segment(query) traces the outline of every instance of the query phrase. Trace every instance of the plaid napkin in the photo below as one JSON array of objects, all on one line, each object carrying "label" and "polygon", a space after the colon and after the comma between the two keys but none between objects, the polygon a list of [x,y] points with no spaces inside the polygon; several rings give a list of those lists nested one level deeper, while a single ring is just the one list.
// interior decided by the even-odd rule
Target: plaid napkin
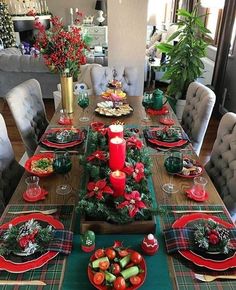
[{"label": "plaid napkin", "polygon": [[[196,231],[196,229],[186,228],[179,228],[175,229],[171,228],[170,229],[166,229],[163,231],[166,245],[167,253],[172,253],[176,252],[180,250],[196,250],[197,245],[194,242],[194,231]],[[230,229],[232,230],[228,230],[230,234],[230,238],[231,248],[236,251],[236,229]]]},{"label": "plaid napkin", "polygon": [[46,250],[50,251],[54,251],[62,253],[67,255],[71,253],[72,249],[73,236],[73,232],[66,230],[56,230],[54,234],[54,239],[51,241],[50,242]]}]

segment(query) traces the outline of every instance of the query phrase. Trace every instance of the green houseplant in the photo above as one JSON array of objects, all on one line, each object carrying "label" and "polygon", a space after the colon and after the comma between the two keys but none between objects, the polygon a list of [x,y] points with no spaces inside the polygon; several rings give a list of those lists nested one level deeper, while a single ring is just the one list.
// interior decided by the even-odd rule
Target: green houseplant
[{"label": "green houseplant", "polygon": [[[162,66],[164,71],[163,80],[169,80],[170,82],[167,89],[167,94],[175,104],[178,99],[185,99],[188,85],[202,75],[204,65],[201,58],[205,56],[207,44],[204,40],[204,36],[211,31],[205,28],[200,18],[205,15],[198,16],[198,6],[195,6],[191,13],[184,9],[180,9],[177,14],[180,18],[177,23],[178,29],[168,38],[167,43],[160,43],[157,47],[161,52],[166,54],[167,58],[166,62]],[[177,40],[175,45],[169,42]]]}]

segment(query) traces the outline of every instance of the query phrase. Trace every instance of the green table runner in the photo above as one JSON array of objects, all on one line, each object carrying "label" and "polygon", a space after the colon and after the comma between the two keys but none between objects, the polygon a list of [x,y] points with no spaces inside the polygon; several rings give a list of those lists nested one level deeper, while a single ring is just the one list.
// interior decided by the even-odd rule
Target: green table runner
[{"label": "green table runner", "polygon": [[[22,273],[10,273],[6,271],[0,271],[0,280],[42,280],[48,285],[44,286],[9,286],[11,285],[4,286],[0,286],[0,289],[7,290],[11,289],[30,290],[38,289],[49,290],[57,290],[62,280],[62,271],[64,266],[64,262],[65,256],[60,254],[43,266],[41,268],[32,270]],[[5,213],[1,218],[0,224],[3,224],[7,222],[20,215],[14,215],[6,213],[9,211],[15,211],[32,210],[36,209],[41,210],[45,210],[53,208],[57,208],[57,212],[53,216],[61,221],[64,225],[65,229],[71,229],[72,218],[72,214],[74,206],[72,205],[55,206],[53,205],[48,206],[46,205],[29,205],[9,205]]]},{"label": "green table runner", "polygon": [[[236,280],[217,280],[208,283],[197,280],[194,276],[194,273],[215,275],[226,274],[232,274],[236,275],[236,268],[225,271],[214,271],[201,267],[197,266],[190,261],[188,261],[182,257],[178,253],[173,256],[173,263],[176,280],[178,286],[178,290],[213,290],[220,289],[218,290],[229,289],[236,289]],[[167,214],[164,216],[162,218],[164,228],[170,228],[175,220],[176,220],[185,214],[174,214],[171,210],[223,210],[223,213],[214,213],[213,215],[217,216],[226,221],[230,222],[229,218],[224,210],[223,206],[218,206],[211,205],[207,206],[162,206],[167,210]]]}]

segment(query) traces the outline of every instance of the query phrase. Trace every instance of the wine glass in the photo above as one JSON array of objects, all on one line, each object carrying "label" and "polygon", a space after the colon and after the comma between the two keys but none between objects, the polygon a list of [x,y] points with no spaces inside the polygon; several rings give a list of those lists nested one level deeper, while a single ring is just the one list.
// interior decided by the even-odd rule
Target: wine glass
[{"label": "wine glass", "polygon": [[175,193],[179,190],[177,186],[172,183],[173,174],[179,173],[182,171],[183,167],[183,156],[181,151],[167,151],[165,154],[164,167],[165,165],[166,170],[169,174],[169,183],[164,184],[162,187],[163,190],[167,193]]},{"label": "wine glass", "polygon": [[82,109],[83,110],[82,117],[81,117],[78,119],[82,122],[86,122],[89,121],[89,117],[84,116],[85,108],[87,108],[89,105],[89,100],[88,93],[84,91],[83,91],[79,93],[78,98],[78,104]]},{"label": "wine glass", "polygon": [[144,116],[143,121],[147,122],[151,120],[148,115],[146,111],[147,109],[151,107],[152,103],[152,94],[148,93],[145,92],[143,96],[142,103],[142,104],[145,109],[145,118]]},{"label": "wine glass", "polygon": [[[53,168],[56,173],[65,174],[65,179],[67,179],[67,173],[71,170],[72,166],[72,161],[68,152],[66,151],[56,151],[55,153],[55,157],[53,161]],[[72,188],[69,184],[62,184],[57,186],[56,191],[57,194],[64,195],[68,194],[71,192]]]}]

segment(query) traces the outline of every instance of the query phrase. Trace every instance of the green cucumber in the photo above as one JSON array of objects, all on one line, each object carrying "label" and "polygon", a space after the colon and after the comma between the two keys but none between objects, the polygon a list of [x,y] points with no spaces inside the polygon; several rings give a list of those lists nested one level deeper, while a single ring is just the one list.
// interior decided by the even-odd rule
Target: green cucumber
[{"label": "green cucumber", "polygon": [[106,281],[111,282],[115,281],[116,277],[116,276],[111,273],[107,271],[105,271],[105,277]]},{"label": "green cucumber", "polygon": [[92,262],[92,267],[94,268],[98,268],[99,267],[99,263],[105,261],[109,262],[109,261],[108,257],[102,257],[98,259],[97,259]]},{"label": "green cucumber", "polygon": [[122,275],[124,279],[127,279],[133,276],[135,276],[139,274],[139,268],[137,266],[133,266],[129,268],[122,271],[121,272],[120,274]]},{"label": "green cucumber", "polygon": [[124,257],[120,260],[120,264],[123,269],[130,261],[130,256],[131,256],[129,253],[128,255]]}]

